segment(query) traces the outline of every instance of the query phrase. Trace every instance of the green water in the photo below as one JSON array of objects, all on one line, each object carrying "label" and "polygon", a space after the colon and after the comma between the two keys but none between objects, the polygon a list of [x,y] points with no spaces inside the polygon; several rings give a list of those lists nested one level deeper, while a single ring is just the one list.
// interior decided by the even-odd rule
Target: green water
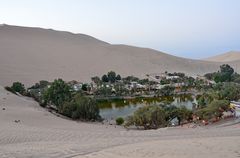
[{"label": "green water", "polygon": [[102,101],[98,101],[98,104],[100,108],[100,114],[102,118],[110,120],[110,119],[114,119],[118,117],[126,117],[132,114],[139,108],[144,106],[153,105],[157,105],[162,104],[180,106],[185,106],[189,109],[192,109],[193,103],[196,103],[196,97],[195,97],[191,95],[180,95],[176,96],[168,97],[148,98],[145,98],[125,99],[106,100]]}]

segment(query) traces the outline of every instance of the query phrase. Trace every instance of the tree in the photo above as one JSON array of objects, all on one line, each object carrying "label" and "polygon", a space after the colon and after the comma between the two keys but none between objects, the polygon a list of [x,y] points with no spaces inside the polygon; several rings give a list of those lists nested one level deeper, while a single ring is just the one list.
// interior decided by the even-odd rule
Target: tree
[{"label": "tree", "polygon": [[214,80],[214,78],[216,74],[216,72],[212,73],[208,73],[203,76],[207,78],[206,79],[210,80]]},{"label": "tree", "polygon": [[23,84],[19,82],[14,82],[11,87],[12,90],[19,93],[23,95],[26,91],[25,88],[24,84]]},{"label": "tree", "polygon": [[121,80],[121,76],[119,74],[116,76],[116,80],[119,81]]},{"label": "tree", "polygon": [[119,83],[114,84],[115,93],[117,96],[121,96],[129,94],[129,90],[125,87],[125,84],[119,82]]},{"label": "tree", "polygon": [[104,83],[109,82],[108,76],[104,74],[102,77],[102,82],[106,82]]},{"label": "tree", "polygon": [[235,72],[232,76],[232,81],[236,83],[240,84],[240,74],[236,73]]},{"label": "tree", "polygon": [[83,96],[80,94],[78,94],[74,96],[71,101],[67,102],[64,103],[61,109],[60,113],[75,120],[93,121],[99,120],[101,118],[99,114],[99,108],[96,102],[96,100],[88,97]]},{"label": "tree", "polygon": [[134,82],[138,82],[139,80],[140,79],[134,76],[128,76],[125,78],[123,78],[123,80],[125,83]]},{"label": "tree", "polygon": [[112,94],[112,88],[110,87],[106,87],[108,86],[104,85],[102,86],[96,90],[95,94],[97,95],[108,96]]},{"label": "tree", "polygon": [[43,88],[47,87],[50,83],[48,81],[42,80],[40,82],[39,80],[39,85],[40,87],[38,88]]},{"label": "tree", "polygon": [[234,69],[230,66],[227,64],[223,64],[225,65],[221,65],[220,68],[220,72],[216,73],[214,79],[214,81],[218,83],[219,82],[230,82],[232,80],[232,76],[234,72]]},{"label": "tree", "polygon": [[101,83],[101,79],[97,76],[93,77],[91,79],[96,85],[100,85]]},{"label": "tree", "polygon": [[80,119],[89,121],[94,120],[99,120],[101,118],[99,114],[99,108],[97,104],[95,99],[86,97],[79,95],[75,95],[73,103],[75,107],[76,105],[76,111],[73,111],[72,114],[72,118],[75,119]]},{"label": "tree", "polygon": [[225,73],[229,75],[229,76],[233,74],[234,73],[234,69],[229,65],[228,64],[224,64],[220,66],[220,71],[221,73]]},{"label": "tree", "polygon": [[169,96],[173,95],[175,88],[171,86],[166,86],[164,87],[159,90],[158,90],[157,94],[163,96]]},{"label": "tree", "polygon": [[44,95],[44,99],[47,103],[51,103],[55,105],[58,109],[60,109],[64,102],[70,101],[71,97],[71,95],[70,86],[61,79],[56,79],[58,80],[53,80],[55,81],[51,84],[50,88],[47,89]]},{"label": "tree", "polygon": [[112,83],[115,83],[116,79],[116,73],[113,71],[109,71],[111,72],[108,72],[107,76],[109,81]]},{"label": "tree", "polygon": [[219,93],[220,97],[220,99],[230,100],[228,101],[236,100],[240,99],[240,85],[235,83],[227,82],[225,83],[223,83],[219,85],[220,87],[220,89],[218,93]]},{"label": "tree", "polygon": [[88,91],[88,85],[87,84],[83,84],[82,87],[83,92],[84,91]]},{"label": "tree", "polygon": [[40,81],[38,82],[40,83],[35,83],[35,85],[34,85],[27,89],[41,89],[45,88],[49,85],[51,84],[47,81],[43,80],[42,80]]}]

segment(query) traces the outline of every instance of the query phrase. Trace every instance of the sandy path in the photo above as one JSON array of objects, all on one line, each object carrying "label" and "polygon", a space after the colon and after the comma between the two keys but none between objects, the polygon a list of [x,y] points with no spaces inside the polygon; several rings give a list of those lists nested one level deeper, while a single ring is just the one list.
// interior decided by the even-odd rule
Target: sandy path
[{"label": "sandy path", "polygon": [[[237,151],[233,148],[236,144],[240,144],[239,140],[240,130],[238,123],[232,126],[222,127],[213,127],[209,129],[203,128],[196,129],[174,128],[168,128],[156,130],[142,131],[138,131],[132,130],[128,131],[120,127],[109,126],[98,124],[93,124],[76,122],[60,118],[55,116],[41,108],[36,102],[7,93],[1,86],[0,88],[0,158],[11,157],[17,157],[21,158],[32,157],[58,157],[114,157],[160,157],[161,154],[168,156],[169,152],[176,155],[181,151],[183,156],[185,152],[183,148],[187,151],[193,151],[194,155],[202,152],[205,147],[212,147],[211,151],[216,152],[220,147],[216,149],[216,144],[223,144],[223,141],[227,143],[226,148],[224,148],[224,152],[229,150],[229,157],[236,157]],[[14,120],[20,120],[20,123],[15,123]],[[197,148],[199,143],[202,144],[201,148]],[[183,144],[180,149],[178,144]],[[190,144],[191,149],[188,148]]]}]

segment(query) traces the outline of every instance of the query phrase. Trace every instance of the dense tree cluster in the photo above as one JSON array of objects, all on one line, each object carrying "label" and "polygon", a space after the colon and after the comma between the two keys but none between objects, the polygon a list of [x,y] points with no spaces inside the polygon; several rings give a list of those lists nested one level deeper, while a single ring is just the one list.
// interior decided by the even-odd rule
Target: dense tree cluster
[{"label": "dense tree cluster", "polygon": [[164,86],[164,87],[157,91],[157,94],[160,96],[170,96],[174,94],[174,92],[175,88],[171,86]]},{"label": "dense tree cluster", "polygon": [[220,71],[212,73],[205,74],[205,77],[210,80],[214,80],[216,83],[223,82],[230,82],[236,80],[234,81],[240,80],[239,77],[239,75],[235,74],[234,75],[234,70],[230,65],[226,64],[220,66]]},{"label": "dense tree cluster", "polygon": [[96,120],[100,119],[99,112],[99,108],[95,100],[91,98],[80,95],[82,94],[78,94],[72,95],[70,86],[61,79],[57,79],[51,84],[50,88],[47,89],[44,94],[44,101],[47,103],[55,105],[59,113],[60,113],[73,119],[90,120]]},{"label": "dense tree cluster", "polygon": [[118,73],[118,75],[113,71],[112,71],[108,72],[108,73],[103,75],[102,78],[102,82],[106,82],[115,83],[117,81],[121,80],[122,79],[120,75]]}]

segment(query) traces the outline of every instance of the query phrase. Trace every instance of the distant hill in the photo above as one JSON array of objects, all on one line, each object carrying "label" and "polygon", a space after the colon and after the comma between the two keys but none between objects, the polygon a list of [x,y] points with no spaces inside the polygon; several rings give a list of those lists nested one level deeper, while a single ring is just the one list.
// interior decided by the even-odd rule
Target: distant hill
[{"label": "distant hill", "polygon": [[240,51],[231,51],[229,52],[215,56],[207,58],[208,59],[204,59],[207,61],[220,62],[227,62],[240,60]]},{"label": "distant hill", "polygon": [[[177,57],[161,52],[155,50],[124,45],[113,45],[84,34],[75,34],[68,32],[47,29],[4,25],[0,25],[0,85],[8,85],[14,81],[20,81],[29,85],[43,79],[48,80],[52,80],[59,77],[68,80],[89,81],[92,76],[101,75],[111,70],[113,70],[125,76],[128,75],[135,75],[139,77],[144,77],[145,74],[152,73],[158,73],[167,71],[172,72],[182,72],[193,75],[216,71],[221,63],[205,61],[194,60]],[[231,65],[239,67],[240,66],[239,62],[236,62]]]}]

